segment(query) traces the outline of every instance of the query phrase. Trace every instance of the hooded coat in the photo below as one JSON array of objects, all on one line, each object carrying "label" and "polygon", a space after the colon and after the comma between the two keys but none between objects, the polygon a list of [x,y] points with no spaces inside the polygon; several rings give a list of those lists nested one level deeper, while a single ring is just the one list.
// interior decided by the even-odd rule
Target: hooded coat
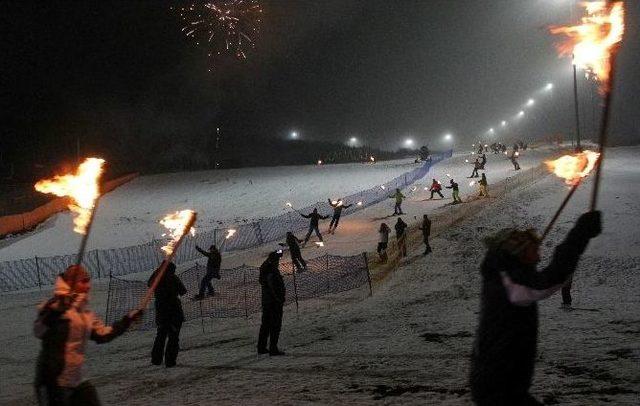
[{"label": "hooded coat", "polygon": [[82,382],[82,372],[87,342],[92,340],[99,344],[108,342],[124,333],[131,323],[131,319],[127,316],[110,326],[106,326],[87,306],[88,298],[86,294],[74,294],[69,286],[62,277],[58,275],[54,288],[54,297],[39,306],[38,316],[34,323],[33,330],[35,336],[41,340],[42,344],[37,362],[35,383],[37,387],[42,385],[75,388]]},{"label": "hooded coat", "polygon": [[218,249],[213,249],[210,251],[206,251],[197,246],[196,245],[196,250],[203,255],[207,257],[207,273],[212,275],[215,279],[220,279],[221,255]]},{"label": "hooded coat", "polygon": [[[170,262],[161,280],[158,284],[155,293],[155,309],[156,313],[155,317],[157,326],[167,324],[172,325],[184,322],[184,315],[181,301],[179,297],[187,293],[187,291],[181,280],[175,274],[175,265]],[[151,276],[147,283],[150,287],[160,269],[159,267]]]},{"label": "hooded coat", "polygon": [[278,269],[278,262],[279,254],[275,253],[271,253],[267,259],[263,263],[260,267],[259,283],[260,283],[262,292],[261,297],[262,306],[267,307],[273,305],[280,305],[284,304],[286,295],[286,289],[283,278]]}]

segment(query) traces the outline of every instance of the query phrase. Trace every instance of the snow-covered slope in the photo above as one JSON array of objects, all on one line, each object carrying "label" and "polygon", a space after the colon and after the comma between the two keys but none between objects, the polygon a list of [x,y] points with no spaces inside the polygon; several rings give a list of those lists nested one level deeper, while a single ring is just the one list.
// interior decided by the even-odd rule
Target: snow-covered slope
[{"label": "snow-covered slope", "polygon": [[[409,259],[376,288],[371,298],[365,290],[303,303],[297,316],[294,306],[286,306],[281,344],[288,356],[273,358],[254,354],[259,318],[222,320],[187,323],[183,328],[178,366],[170,370],[150,365],[149,355],[154,332],[132,332],[110,344],[88,346],[88,373],[105,404],[119,405],[300,404],[379,404],[470,405],[467,383],[469,356],[479,308],[479,264],[485,252],[480,239],[492,231],[515,224],[542,228],[564,197],[567,188],[555,177],[549,175],[503,199],[490,199],[475,203],[475,216],[432,239],[433,254],[425,258],[412,251]],[[640,317],[640,233],[639,148],[619,148],[608,150],[599,205],[604,214],[604,232],[588,246],[574,279],[574,312],[561,311],[557,294],[540,305],[539,355],[532,392],[547,404],[578,405],[612,404],[637,406],[640,389]],[[36,303],[49,295],[47,291],[5,295],[0,303],[0,355],[1,362],[0,403],[18,406],[33,404],[32,374],[39,342],[30,333]],[[587,209],[592,178],[579,189],[544,246],[546,258],[563,238],[579,214]],[[106,283],[97,283],[91,304],[99,313],[104,310]],[[371,248],[369,241],[354,249]]]}]

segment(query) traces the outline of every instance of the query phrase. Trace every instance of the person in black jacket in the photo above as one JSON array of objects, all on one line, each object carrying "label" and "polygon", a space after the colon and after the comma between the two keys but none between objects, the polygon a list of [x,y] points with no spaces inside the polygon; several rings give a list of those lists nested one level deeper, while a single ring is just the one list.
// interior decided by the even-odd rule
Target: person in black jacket
[{"label": "person in black jacket", "polygon": [[453,200],[452,204],[455,204],[462,203],[462,201],[459,195],[459,187],[458,183],[455,182],[454,179],[450,179],[450,186],[446,186],[446,188],[451,189],[452,189],[452,196]]},{"label": "person in black jacket", "polygon": [[[258,340],[257,350],[258,354],[264,354],[268,353],[272,356],[285,355],[278,347],[278,342],[282,323],[283,311],[283,307],[286,295],[286,288],[281,274],[279,268],[279,261],[282,255],[282,251],[276,251],[270,253],[268,257],[261,266],[259,280],[261,288],[262,317]],[[269,338],[269,346],[267,349],[267,341]]]},{"label": "person in black jacket", "polygon": [[399,217],[395,226],[396,235],[398,252],[399,258],[403,258],[407,255],[406,240],[406,232],[407,224]]},{"label": "person in black jacket", "polygon": [[319,219],[326,219],[330,216],[323,216],[319,214],[317,208],[314,208],[313,212],[307,215],[299,213],[302,217],[310,219],[310,223],[309,228],[304,241],[303,246],[304,247],[308,241],[310,237],[312,232],[316,231],[315,232],[321,242],[323,240],[322,236],[319,230]]},{"label": "person in black jacket", "polygon": [[424,214],[423,219],[422,226],[418,228],[422,231],[423,237],[423,241],[425,245],[425,251],[422,255],[426,255],[432,252],[432,250],[429,243],[429,238],[431,231],[431,220],[429,219],[427,214]]},{"label": "person in black jacket", "polygon": [[300,248],[299,243],[304,241],[298,239],[292,232],[286,232],[286,243],[280,243],[279,246],[288,246],[291,257],[292,263],[296,269],[298,273],[308,270],[307,269],[306,261],[302,257]]},{"label": "person in black jacket", "polygon": [[480,168],[481,170],[485,170],[485,166],[487,161],[487,158],[485,153],[482,153],[481,157]]},{"label": "person in black jacket", "polygon": [[[152,364],[157,365],[161,365],[164,357],[165,366],[169,368],[175,366],[179,349],[179,336],[184,317],[182,306],[179,296],[185,295],[187,291],[184,285],[175,273],[176,267],[174,263],[170,262],[167,266],[166,270],[157,286],[155,293],[155,306],[157,331],[152,350]],[[152,275],[148,281],[148,286],[152,285],[154,280],[160,269],[160,266]]]},{"label": "person in black jacket", "polygon": [[481,311],[473,348],[470,381],[472,397],[476,404],[496,406],[527,405],[541,405],[529,393],[536,355],[538,327],[537,301],[548,297],[561,288],[574,271],[590,239],[601,233],[601,214],[597,211],[583,214],[563,242],[556,249],[550,264],[541,272],[535,268],[540,259],[539,251],[540,239],[532,230],[523,231],[507,229],[485,240],[488,250],[482,265]]},{"label": "person in black jacket", "polygon": [[221,255],[215,244],[211,245],[208,252],[196,245],[196,250],[208,258],[207,261],[207,271],[205,275],[202,279],[200,285],[199,293],[193,297],[196,300],[203,300],[205,292],[206,289],[209,296],[214,296],[215,291],[211,282],[213,278],[220,279]]},{"label": "person in black jacket", "polygon": [[330,199],[328,199],[329,203],[333,209],[333,215],[330,224],[328,232],[330,234],[335,234],[341,215],[343,209],[346,209],[352,206],[352,204],[347,205],[341,200],[333,201]]}]

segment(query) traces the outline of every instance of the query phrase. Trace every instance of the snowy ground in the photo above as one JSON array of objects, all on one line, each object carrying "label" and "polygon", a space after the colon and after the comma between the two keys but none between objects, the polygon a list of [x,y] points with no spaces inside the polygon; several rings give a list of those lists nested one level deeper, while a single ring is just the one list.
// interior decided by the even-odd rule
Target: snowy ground
[{"label": "snowy ground", "polygon": [[[479,238],[495,230],[514,224],[542,228],[564,196],[565,186],[550,175],[505,197],[468,203],[475,215],[440,234],[431,242],[435,252],[426,259],[413,249],[408,260],[376,286],[372,298],[363,290],[304,303],[297,317],[292,306],[286,308],[281,345],[289,355],[276,358],[255,355],[258,318],[206,321],[204,334],[199,321],[186,324],[183,331],[178,367],[171,370],[149,366],[149,352],[154,332],[133,332],[105,346],[89,345],[88,373],[106,404],[146,405],[151,404],[369,404],[373,403],[454,405],[471,403],[466,383],[469,353],[477,320],[479,281],[478,266],[484,251]],[[640,148],[609,149],[606,161],[600,205],[604,213],[604,232],[587,249],[574,280],[574,312],[560,311],[558,295],[541,304],[539,354],[533,393],[548,404],[590,405],[595,404],[637,405],[640,389],[640,299],[637,292],[640,288],[640,193],[638,189]],[[30,324],[35,314],[34,305],[47,295],[46,291],[5,295],[0,303],[0,363],[0,404],[17,405],[33,404],[31,381],[39,341],[31,337]],[[374,220],[390,210],[382,204],[350,218],[327,245],[346,250],[371,249],[373,243],[364,238],[382,220]],[[591,181],[585,182],[546,242],[545,254],[563,238],[577,216],[587,208]],[[442,202],[422,202],[423,196],[415,195],[405,209],[409,220],[425,211],[443,212]],[[106,287],[102,282],[96,283],[92,307],[103,313]],[[489,181],[498,178],[506,162],[490,161]],[[446,172],[458,178],[453,158],[450,168],[436,168],[441,179]],[[338,242],[349,237],[360,242],[348,246]],[[225,259],[225,264],[239,260],[244,253]],[[531,166],[536,161],[531,153]]]}]

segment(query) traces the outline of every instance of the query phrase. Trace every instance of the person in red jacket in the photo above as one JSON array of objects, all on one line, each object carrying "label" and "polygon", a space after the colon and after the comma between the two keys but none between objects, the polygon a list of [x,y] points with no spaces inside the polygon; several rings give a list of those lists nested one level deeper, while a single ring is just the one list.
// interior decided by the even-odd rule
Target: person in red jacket
[{"label": "person in red jacket", "polygon": [[442,185],[435,179],[434,178],[431,186],[429,190],[430,190],[431,194],[430,199],[433,199],[435,194],[437,193],[441,198],[444,198],[443,194],[441,193],[442,187]]}]

